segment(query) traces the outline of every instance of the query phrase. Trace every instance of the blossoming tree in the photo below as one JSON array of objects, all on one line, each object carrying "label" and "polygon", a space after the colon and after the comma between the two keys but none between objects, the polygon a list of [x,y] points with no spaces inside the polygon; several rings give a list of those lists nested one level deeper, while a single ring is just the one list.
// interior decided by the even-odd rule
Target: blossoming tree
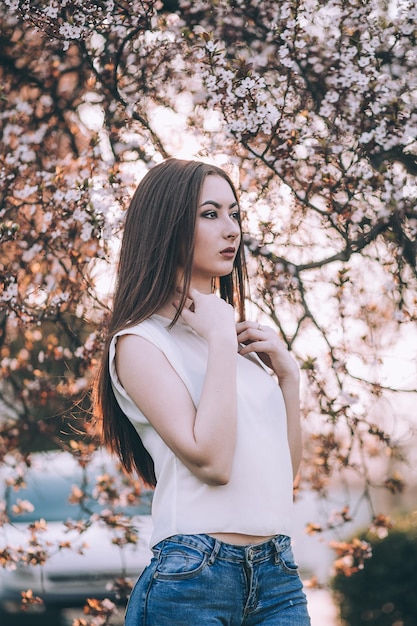
[{"label": "blossoming tree", "polygon": [[[71,414],[77,428],[88,405],[84,396],[101,346],[101,329],[109,303],[103,276],[109,274],[123,213],[135,183],[148,167],[166,157],[189,154],[225,164],[239,180],[251,284],[251,314],[273,323],[298,360],[304,375],[303,411],[305,416],[306,456],[300,488],[308,484],[324,496],[333,475],[355,474],[370,505],[373,525],[385,529],[391,522],[373,506],[371,487],[378,483],[394,493],[405,488],[400,466],[408,454],[404,442],[387,423],[384,406],[398,393],[417,393],[411,375],[396,384],[384,377],[384,356],[404,336],[415,338],[416,307],[417,87],[417,10],[411,2],[340,0],[271,0],[163,1],[4,0],[0,9],[1,81],[0,106],[1,132],[0,209],[2,288],[0,299],[1,341],[1,458],[11,451],[19,464],[41,439],[73,448],[82,457],[84,446],[69,430],[62,436],[62,416]],[[337,545],[340,562],[356,567],[368,550],[358,543]],[[352,515],[347,502],[328,524],[343,523]],[[321,532],[327,524],[311,524],[310,531]]]}]

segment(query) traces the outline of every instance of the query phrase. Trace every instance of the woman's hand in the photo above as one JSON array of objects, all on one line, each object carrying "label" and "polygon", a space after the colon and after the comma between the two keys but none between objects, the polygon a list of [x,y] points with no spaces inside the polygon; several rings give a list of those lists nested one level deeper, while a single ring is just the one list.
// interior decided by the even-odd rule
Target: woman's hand
[{"label": "woman's hand", "polygon": [[255,322],[245,321],[236,324],[237,338],[239,344],[243,344],[239,349],[239,354],[244,355],[253,352],[257,353],[263,363],[273,370],[277,376],[280,383],[290,380],[295,381],[299,380],[299,369],[296,362],[276,333],[271,327],[262,325]]},{"label": "woman's hand", "polygon": [[[196,289],[190,288],[186,302],[186,306],[182,310],[181,315],[182,319],[194,330],[202,337],[209,341],[217,337],[223,341],[228,340],[236,342],[235,321],[233,307],[217,296],[213,294],[204,294]],[[178,302],[173,302],[174,306],[178,306]]]}]

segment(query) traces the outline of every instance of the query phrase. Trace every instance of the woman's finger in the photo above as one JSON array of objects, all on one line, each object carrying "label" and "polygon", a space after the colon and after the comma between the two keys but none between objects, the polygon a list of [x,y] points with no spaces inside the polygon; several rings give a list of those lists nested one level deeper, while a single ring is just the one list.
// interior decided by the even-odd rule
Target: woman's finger
[{"label": "woman's finger", "polygon": [[269,339],[271,335],[268,328],[262,327],[258,324],[237,332],[237,336],[239,341],[243,343],[245,342],[262,341]]},{"label": "woman's finger", "polygon": [[[192,311],[194,311],[194,300],[190,292],[186,297],[184,304],[184,306]],[[183,292],[181,288],[177,286],[176,290],[179,294],[183,294]],[[196,292],[196,289],[192,291]],[[191,293],[191,288],[190,291]]]}]

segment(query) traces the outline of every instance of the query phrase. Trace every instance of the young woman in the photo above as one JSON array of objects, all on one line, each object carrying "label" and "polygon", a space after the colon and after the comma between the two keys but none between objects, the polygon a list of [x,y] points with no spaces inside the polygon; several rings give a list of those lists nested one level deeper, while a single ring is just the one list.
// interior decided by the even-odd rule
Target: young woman
[{"label": "young woman", "polygon": [[293,477],[298,470],[301,454],[299,406],[299,373],[296,364],[272,329],[244,319],[245,269],[238,197],[231,181],[223,170],[201,162],[170,159],[152,168],[140,183],[127,213],[108,339],[95,392],[96,412],[101,420],[104,443],[119,456],[128,472],[136,470],[149,485],[154,486],[152,550],[155,556],[134,587],[128,605],[125,626],[244,626],[308,626],[310,621],[290,542]]}]

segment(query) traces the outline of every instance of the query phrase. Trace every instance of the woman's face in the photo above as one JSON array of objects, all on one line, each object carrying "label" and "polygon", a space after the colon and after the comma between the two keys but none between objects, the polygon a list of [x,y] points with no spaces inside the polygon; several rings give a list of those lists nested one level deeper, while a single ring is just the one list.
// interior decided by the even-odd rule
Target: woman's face
[{"label": "woman's face", "polygon": [[216,175],[208,175],[203,184],[197,213],[192,278],[193,286],[210,294],[212,278],[228,275],[232,272],[241,237],[240,223],[238,205],[231,187],[225,179]]}]

